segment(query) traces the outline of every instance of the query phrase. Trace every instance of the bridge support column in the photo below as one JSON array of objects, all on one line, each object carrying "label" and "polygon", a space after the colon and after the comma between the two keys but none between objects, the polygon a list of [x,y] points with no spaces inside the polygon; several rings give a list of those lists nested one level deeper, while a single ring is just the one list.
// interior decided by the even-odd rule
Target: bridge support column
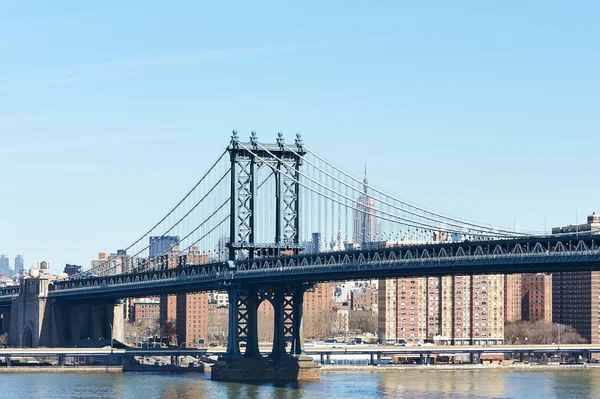
[{"label": "bridge support column", "polygon": [[65,363],[65,355],[63,354],[59,354],[58,357],[58,366],[60,367],[64,367]]},{"label": "bridge support column", "polygon": [[276,289],[274,296],[274,336],[271,357],[272,358],[277,361],[287,354],[285,346],[284,312],[284,293],[282,289]]},{"label": "bridge support column", "polygon": [[11,367],[12,365],[12,360],[11,355],[6,355],[5,358],[6,365],[7,367]]},{"label": "bridge support column", "polygon": [[99,305],[89,305],[88,324],[89,338],[93,341],[103,338],[102,329],[103,320],[102,319],[104,315],[102,307]]},{"label": "bridge support column", "polygon": [[237,287],[233,286],[228,290],[229,303],[228,326],[228,336],[227,349],[225,357],[230,358],[236,357],[241,355],[239,348],[238,335],[238,291]]},{"label": "bridge support column", "polygon": [[292,349],[292,355],[299,356],[304,355],[304,348],[303,325],[303,303],[305,288],[300,286],[294,290],[293,297],[293,335],[291,351]]},{"label": "bridge support column", "polygon": [[[302,313],[302,296],[304,292],[304,286],[297,287],[281,286],[275,288],[241,287],[233,286],[229,289],[229,331],[227,352],[211,369],[211,379],[230,381],[269,381],[320,380],[320,368],[314,361],[312,357],[303,356]],[[274,312],[274,341],[271,355],[265,358],[260,355],[258,344],[258,308],[261,301],[266,298],[273,304]],[[246,349],[242,357],[240,353],[239,344],[240,337],[246,338]],[[292,356],[286,352],[286,337],[293,341]]]},{"label": "bridge support column", "polygon": [[259,299],[256,290],[253,289],[248,292],[247,305],[247,311],[246,315],[247,319],[247,336],[246,349],[244,355],[245,357],[250,358],[261,357],[258,342],[258,315]]}]

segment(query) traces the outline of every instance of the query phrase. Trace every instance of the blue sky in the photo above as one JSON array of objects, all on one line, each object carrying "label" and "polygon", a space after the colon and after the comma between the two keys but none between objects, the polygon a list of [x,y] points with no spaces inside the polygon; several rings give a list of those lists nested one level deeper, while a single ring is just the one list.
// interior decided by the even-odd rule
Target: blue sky
[{"label": "blue sky", "polygon": [[23,254],[28,266],[47,259],[56,271],[67,263],[87,264],[101,251],[114,251],[133,240],[174,204],[222,152],[234,127],[245,137],[255,128],[263,141],[273,141],[280,130],[290,139],[300,130],[307,145],[338,165],[361,176],[363,158],[368,160],[370,182],[400,197],[445,213],[493,224],[540,230],[546,214],[548,226],[574,223],[577,209],[580,221],[593,211],[600,211],[597,156],[600,139],[600,27],[600,3],[591,1],[418,2],[242,2],[45,2],[0,0],[0,254]]}]

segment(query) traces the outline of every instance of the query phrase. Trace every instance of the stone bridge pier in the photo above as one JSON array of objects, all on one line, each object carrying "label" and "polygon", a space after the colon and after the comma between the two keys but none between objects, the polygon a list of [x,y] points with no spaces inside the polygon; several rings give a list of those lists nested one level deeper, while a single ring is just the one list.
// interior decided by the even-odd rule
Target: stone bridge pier
[{"label": "stone bridge pier", "polygon": [[2,307],[4,308],[0,308],[0,335],[7,333],[7,335],[10,331],[11,307]]},{"label": "stone bridge pier", "polygon": [[117,340],[121,342],[124,340],[124,315],[122,303],[87,303],[77,304],[57,301],[52,304],[51,312],[52,326],[54,341],[53,347],[99,347],[111,345],[111,340]]},{"label": "stone bridge pier", "polygon": [[[51,279],[46,276],[36,278],[22,279],[19,296],[11,300],[11,307],[9,311],[2,311],[2,329],[9,328],[9,345],[16,347],[100,347],[110,345],[111,338],[122,341],[124,337],[124,319],[123,304],[111,302],[107,303],[78,303],[54,300],[50,295],[51,289]],[[9,315],[10,323],[4,320]]]},{"label": "stone bridge pier", "polygon": [[[313,358],[304,354],[304,344],[302,326],[304,293],[312,285],[304,284],[267,288],[255,286],[246,287],[238,285],[228,287],[229,302],[228,339],[226,354],[220,358],[211,370],[211,378],[216,380],[239,381],[267,381],[320,380],[320,367],[314,363]],[[265,357],[259,352],[258,337],[258,308],[265,299],[272,304],[274,311],[274,337],[271,353]],[[246,342],[244,353],[240,349],[240,342]]]}]

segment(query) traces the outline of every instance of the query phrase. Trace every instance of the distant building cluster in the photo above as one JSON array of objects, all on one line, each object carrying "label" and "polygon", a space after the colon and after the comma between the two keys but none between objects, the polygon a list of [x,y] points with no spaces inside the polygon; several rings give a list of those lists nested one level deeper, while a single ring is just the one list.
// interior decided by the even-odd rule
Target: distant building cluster
[{"label": "distant building cluster", "polygon": [[17,255],[14,260],[14,268],[10,268],[10,258],[6,255],[0,255],[0,276],[14,277],[20,274],[24,269],[24,261],[22,255]]}]

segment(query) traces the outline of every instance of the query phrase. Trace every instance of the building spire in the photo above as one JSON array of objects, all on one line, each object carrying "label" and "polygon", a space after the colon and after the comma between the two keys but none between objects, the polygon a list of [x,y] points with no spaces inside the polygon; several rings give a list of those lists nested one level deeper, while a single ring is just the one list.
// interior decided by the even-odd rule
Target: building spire
[{"label": "building spire", "polygon": [[365,157],[365,165],[364,176],[364,180],[363,185],[364,193],[367,194],[368,179],[367,178],[367,162]]}]

